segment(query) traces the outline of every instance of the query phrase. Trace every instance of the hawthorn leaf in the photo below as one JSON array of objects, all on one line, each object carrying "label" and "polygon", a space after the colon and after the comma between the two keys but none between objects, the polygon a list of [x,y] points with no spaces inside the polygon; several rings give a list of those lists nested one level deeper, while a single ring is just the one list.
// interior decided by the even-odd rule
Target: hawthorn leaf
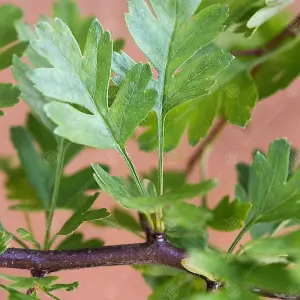
[{"label": "hawthorn leaf", "polygon": [[36,193],[41,200],[43,204],[44,208],[48,209],[50,204],[52,193],[52,189],[54,177],[54,168],[47,164],[44,160],[39,154],[36,150],[33,143],[33,139],[26,129],[21,127],[12,127],[11,130],[11,138],[15,148],[17,150],[20,161],[24,169],[29,182],[34,189]]},{"label": "hawthorn leaf", "polygon": [[[251,118],[251,111],[254,107],[259,97],[256,85],[249,73],[254,63],[253,61],[243,61],[240,59],[235,59],[228,67],[214,77],[217,83],[211,90],[211,94],[191,102],[186,103],[175,108],[166,116],[165,131],[165,151],[171,151],[177,146],[186,129],[188,130],[188,135],[189,143],[194,146],[203,138],[207,135],[214,121],[219,114],[224,114],[226,119],[231,123],[245,128]],[[146,151],[152,151],[158,147],[157,127],[156,120],[152,115],[145,123],[146,131],[139,137],[140,147]],[[215,50],[216,47],[209,47]]]},{"label": "hawthorn leaf", "polygon": [[54,128],[54,124],[49,120],[44,111],[43,106],[50,100],[45,97],[35,88],[33,83],[28,79],[26,74],[30,69],[28,65],[22,61],[18,57],[14,57],[13,61],[12,70],[14,77],[18,83],[21,93],[20,97],[28,104],[32,111],[47,128],[52,132]]},{"label": "hawthorn leaf", "polygon": [[94,19],[94,16],[89,16],[81,19],[79,8],[77,4],[74,0],[60,0],[53,4],[53,16],[59,18],[67,24],[72,32],[72,33],[78,42],[79,46],[83,51],[86,39],[90,26]]},{"label": "hawthorn leaf", "polygon": [[233,231],[242,228],[247,218],[249,212],[251,208],[251,203],[244,203],[240,201],[235,200],[229,204],[230,198],[227,196],[222,199],[212,211],[213,215],[213,220],[209,221],[209,225],[213,228],[217,230],[226,231]]},{"label": "hawthorn leaf", "polygon": [[205,193],[209,190],[215,186],[215,182],[211,180],[205,181],[198,184],[192,184],[183,186],[173,191],[166,193],[161,196],[157,197],[153,196],[144,196],[137,197],[130,194],[129,190],[124,181],[118,178],[109,176],[109,174],[98,165],[92,164],[95,172],[94,176],[97,182],[101,188],[123,206],[128,209],[137,210],[145,212],[153,212],[156,208],[161,207],[195,197],[200,194]]},{"label": "hawthorn leaf", "polygon": [[[282,46],[275,50],[271,57],[264,62],[264,63],[260,65],[254,78],[259,92],[260,98],[264,99],[274,94],[280,90],[287,88],[300,74],[300,69],[298,63],[298,54],[300,50],[300,39],[298,35],[296,37]],[[294,96],[292,93],[291,95],[293,98]]]},{"label": "hawthorn leaf", "polygon": [[[19,91],[18,87],[14,86],[11,84],[0,84],[0,109],[13,106],[19,102],[20,91]],[[1,109],[0,111],[0,116],[2,116],[5,114],[4,113]]]},{"label": "hawthorn leaf", "polygon": [[88,197],[85,203],[84,202],[80,208],[68,219],[57,234],[58,235],[67,235],[71,234],[76,230],[84,223],[88,221],[93,221],[102,219],[106,218],[110,216],[110,214],[105,208],[94,210],[90,210],[90,209],[95,201],[99,195],[99,193],[97,193],[92,196]]},{"label": "hawthorn leaf", "polygon": [[261,152],[257,152],[251,167],[251,171],[249,186],[249,198],[252,205],[252,208],[248,222],[258,223],[262,222],[281,221],[297,217],[299,213],[299,206],[298,201],[300,196],[300,192],[298,183],[300,178],[300,169],[298,168],[288,180],[289,170],[290,146],[285,139],[279,139],[271,143],[267,156],[264,156]]},{"label": "hawthorn leaf", "polygon": [[47,286],[47,291],[49,292],[59,290],[73,291],[79,287],[79,282],[77,281],[69,284],[54,284],[50,286]]},{"label": "hawthorn leaf", "polygon": [[27,42],[17,42],[17,33],[15,27],[15,22],[22,18],[23,14],[20,8],[13,5],[8,4],[0,6],[0,70],[4,69],[10,66],[12,62],[12,59],[14,55],[22,56],[22,52],[23,53],[27,46]]},{"label": "hawthorn leaf", "polygon": [[6,250],[9,246],[11,239],[13,238],[11,234],[10,235],[7,231],[6,232],[3,228],[1,224],[0,235],[0,254],[1,254],[6,251]]},{"label": "hawthorn leaf", "polygon": [[[40,22],[37,26],[37,33],[38,39],[32,41],[32,47],[52,64],[53,68],[39,68],[29,72],[29,76],[37,88],[47,96],[65,103],[53,102],[45,106],[46,114],[59,126],[55,129],[55,133],[73,142],[93,147],[104,149],[114,148],[124,155],[125,144],[137,127],[144,119],[155,104],[156,90],[146,90],[147,84],[152,77],[152,73],[149,65],[137,64],[127,75],[111,107],[108,107],[108,92],[111,69],[112,51],[112,42],[108,32],[104,32],[97,20],[92,23],[83,55],[69,28],[60,19],[55,19],[52,23]],[[84,113],[70,104],[80,105],[90,113]],[[81,126],[77,127],[79,121]]]},{"label": "hawthorn leaf", "polygon": [[[191,100],[194,100],[209,93],[215,83],[214,76],[228,66],[233,58],[230,54],[219,51],[212,53],[201,55],[196,55],[195,59],[190,59],[200,50],[209,44],[222,32],[224,28],[223,24],[228,16],[228,7],[220,5],[214,5],[200,11],[193,16],[201,0],[193,0],[185,1],[181,0],[162,2],[152,0],[147,2],[142,0],[129,0],[129,12],[126,16],[126,22],[130,32],[139,48],[142,50],[158,72],[158,80],[154,83],[158,91],[158,97],[156,105],[154,109],[157,115],[158,126],[159,146],[160,153],[162,153],[164,147],[162,138],[164,129],[165,118],[172,109]],[[210,30],[206,30],[209,26]]]},{"label": "hawthorn leaf", "polygon": [[32,296],[26,295],[8,286],[6,286],[2,284],[0,284],[0,288],[1,288],[8,292],[9,293],[9,297],[8,300],[37,300],[39,299],[34,296]]},{"label": "hawthorn leaf", "polygon": [[85,249],[99,248],[104,245],[104,241],[101,240],[97,238],[98,239],[92,239],[84,240],[83,234],[78,232],[70,235],[60,242],[56,248],[56,250],[66,250]]},{"label": "hawthorn leaf", "polygon": [[240,256],[236,256],[223,253],[219,253],[212,251],[205,252],[194,250],[190,252],[188,257],[182,261],[183,266],[188,268],[188,270],[197,274],[207,274],[211,276],[207,278],[216,278],[239,287],[243,291],[247,291],[254,286],[258,286],[263,290],[270,290],[276,293],[280,293],[293,295],[289,288],[291,285],[296,284],[297,278],[293,269],[290,270],[283,264],[278,263],[264,264],[251,258]]},{"label": "hawthorn leaf", "polygon": [[174,204],[164,209],[163,214],[163,218],[167,228],[174,227],[178,227],[183,228],[186,230],[193,231],[193,233],[201,231],[205,228],[206,224],[212,217],[211,213],[207,210],[203,208],[197,206],[193,204],[185,203],[174,203]]},{"label": "hawthorn leaf", "polygon": [[256,258],[272,258],[277,259],[281,257],[284,258],[291,257],[295,258],[299,258],[300,233],[296,231],[295,232],[289,233],[282,236],[276,237],[269,237],[257,240],[243,245],[243,253],[248,256]]},{"label": "hawthorn leaf", "polygon": [[41,246],[39,242],[37,242],[32,233],[28,232],[26,229],[22,228],[18,228],[17,231],[22,240],[27,241],[31,243],[32,243],[35,248],[40,250],[41,248]]}]

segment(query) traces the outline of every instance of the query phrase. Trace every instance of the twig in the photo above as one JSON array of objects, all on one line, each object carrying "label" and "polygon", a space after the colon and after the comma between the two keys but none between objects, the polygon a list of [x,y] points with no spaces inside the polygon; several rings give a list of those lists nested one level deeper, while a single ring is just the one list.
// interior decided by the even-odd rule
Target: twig
[{"label": "twig", "polygon": [[153,237],[153,231],[151,227],[150,226],[149,222],[148,222],[146,217],[143,213],[139,212],[139,221],[142,228],[146,236],[146,240],[150,242]]},{"label": "twig", "polygon": [[193,170],[196,164],[202,157],[206,149],[215,139],[226,125],[226,119],[222,116],[215,124],[208,135],[196,149],[193,154],[188,161],[186,168],[186,174],[189,175]]},{"label": "twig", "polygon": [[262,56],[264,55],[275,48],[288,37],[291,37],[296,35],[300,28],[300,14],[298,14],[287,26],[286,28],[264,46],[259,48],[247,50],[240,50],[232,51],[231,53],[235,56],[240,56],[238,57],[245,56]]}]

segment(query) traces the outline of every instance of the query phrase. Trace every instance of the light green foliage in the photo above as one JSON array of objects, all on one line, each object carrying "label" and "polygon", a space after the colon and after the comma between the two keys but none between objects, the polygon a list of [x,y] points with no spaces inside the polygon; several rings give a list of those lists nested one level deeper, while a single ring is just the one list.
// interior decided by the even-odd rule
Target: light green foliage
[{"label": "light green foliage", "polygon": [[57,234],[60,235],[67,235],[71,234],[76,230],[85,222],[98,220],[106,218],[110,216],[110,213],[105,209],[104,208],[95,210],[90,210],[90,209],[99,195],[99,193],[96,193],[96,194],[87,198],[86,202],[81,205],[69,219],[65,223]]},{"label": "light green foliage", "polygon": [[10,242],[12,238],[11,234],[10,234],[3,229],[2,224],[0,227],[1,228],[0,231],[0,254],[2,254],[9,246]]},{"label": "light green foliage", "polygon": [[205,193],[209,190],[214,187],[215,183],[212,181],[205,181],[201,183],[197,184],[184,185],[178,189],[169,192],[159,197],[155,196],[148,196],[138,197],[131,195],[128,188],[126,184],[122,179],[109,176],[108,173],[99,166],[94,164],[93,167],[95,171],[95,178],[100,187],[107,193],[111,195],[116,201],[126,208],[146,212],[153,212],[156,208],[161,207],[195,197],[200,194]]},{"label": "light green foliage", "polygon": [[[113,148],[122,152],[126,142],[154,105],[156,92],[152,90],[145,92],[146,87],[152,75],[149,65],[138,64],[128,73],[125,80],[120,89],[112,106],[108,109],[108,91],[111,68],[112,44],[109,33],[104,31],[96,20],[91,25],[85,49],[83,54],[68,27],[57,18],[52,24],[45,22],[40,22],[37,28],[38,39],[32,42],[32,47],[52,64],[53,68],[44,69],[42,68],[33,70],[30,74],[31,79],[39,90],[49,97],[54,98],[67,103],[52,102],[46,106],[46,113],[60,126],[55,129],[56,134],[63,136],[73,142],[103,149]],[[86,114],[66,103],[76,104],[88,110],[91,114]],[[134,105],[135,111],[131,110]],[[80,122],[81,126],[76,125]],[[48,47],[44,48],[47,43]]]},{"label": "light green foliage", "polygon": [[21,56],[23,52],[27,46],[27,42],[17,42],[17,33],[14,24],[17,21],[22,18],[23,14],[20,8],[8,4],[0,6],[0,70],[4,69],[10,66],[12,61],[12,58],[14,54]]},{"label": "light green foliage", "polygon": [[41,291],[54,299],[61,300],[50,293],[50,292],[58,290],[74,291],[79,285],[78,281],[70,284],[60,284],[54,283],[60,278],[55,276],[49,276],[41,278],[37,278],[33,277],[32,278],[24,277],[8,276],[0,273],[0,277],[7,281],[12,282],[6,286],[1,284],[0,287],[5,290],[9,293],[9,300],[21,300],[40,299],[34,296],[38,293],[34,292],[35,295],[28,296],[30,295],[25,295],[22,291],[30,289],[34,287],[36,291]]},{"label": "light green foliage", "polygon": [[[153,131],[158,131],[158,140],[160,156],[164,148],[163,139],[165,118],[172,109],[191,100],[196,100],[202,96],[207,95],[215,83],[214,76],[228,66],[233,58],[230,54],[217,50],[206,54],[205,47],[213,41],[224,28],[223,24],[229,15],[227,7],[220,5],[214,5],[197,13],[191,18],[195,12],[200,2],[199,0],[180,1],[182,0],[170,1],[164,4],[159,1],[150,1],[149,3],[155,15],[154,16],[146,1],[132,0],[129,4],[129,12],[126,17],[127,26],[135,41],[139,47],[149,59],[158,72],[158,79],[154,84],[158,90],[158,99],[154,110],[157,115],[158,122]],[[207,25],[211,30],[205,30]]]},{"label": "light green foliage", "polygon": [[251,203],[244,203],[240,201],[236,200],[230,203],[230,198],[227,196],[222,199],[212,211],[213,215],[213,219],[208,223],[211,227],[217,230],[226,231],[233,231],[242,228],[246,219],[251,208]]},{"label": "light green foliage", "polygon": [[[191,184],[179,163],[171,170],[164,170],[164,153],[176,148],[186,130],[189,143],[193,146],[206,137],[215,121],[219,119],[240,127],[247,126],[251,118],[251,111],[258,102],[287,87],[300,73],[298,58],[300,45],[297,24],[290,24],[290,15],[282,11],[291,0],[186,0],[128,0],[127,26],[136,44],[145,55],[148,63],[136,62],[123,51],[124,39],[113,39],[92,16],[81,18],[76,2],[72,0],[58,0],[53,7],[54,20],[44,17],[37,23],[36,34],[21,19],[21,10],[10,5],[0,6],[0,70],[9,66],[13,60],[12,72],[19,86],[0,84],[0,108],[12,106],[21,98],[27,103],[31,111],[24,126],[11,128],[11,139],[20,163],[16,163],[10,158],[0,158],[0,169],[5,175],[6,197],[14,201],[10,208],[26,212],[27,229],[19,228],[15,236],[0,226],[0,255],[8,248],[11,238],[25,247],[29,245],[36,249],[74,250],[100,248],[104,246],[104,241],[97,238],[86,239],[78,229],[84,222],[104,228],[124,229],[143,239],[147,236],[151,236],[143,246],[166,245],[165,241],[152,240],[152,233],[163,233],[171,247],[176,246],[187,252],[180,264],[189,272],[161,265],[143,265],[135,266],[152,289],[151,300],[167,299],[186,300],[206,299],[211,300],[259,300],[253,290],[284,294],[293,299],[293,288],[300,283],[299,253],[300,243],[299,227],[300,169],[295,166],[295,153],[284,138],[272,142],[267,153],[256,151],[251,165],[241,164],[237,166],[238,178],[233,201],[226,195],[212,209],[208,193],[215,185],[215,180],[205,180]],[[45,296],[60,300],[53,292],[60,290],[72,291],[78,287],[78,282],[67,284],[56,283],[59,277],[49,276],[41,278],[0,275],[8,284],[0,286],[10,294],[8,299],[21,300],[38,299]],[[103,150],[116,149],[129,167],[130,175],[127,179],[109,175],[107,166],[96,164],[70,173],[66,168],[85,146]],[[128,140],[134,136],[144,151],[158,150],[159,164],[149,173],[144,173],[145,167],[140,178],[126,151]],[[210,229],[229,232],[241,229],[226,254],[209,242]],[[43,211],[47,218],[45,241],[43,248],[32,232],[29,213],[35,211]],[[96,203],[100,188],[124,208],[114,207],[111,214]],[[56,234],[51,226],[54,212],[59,209],[69,209],[73,212]],[[201,276],[223,283],[217,293],[206,293],[206,282]],[[236,249],[242,238],[249,230],[253,240]],[[278,237],[273,236],[286,227],[294,231]],[[201,194],[207,198],[203,205],[196,205]],[[30,296],[24,294],[33,287],[34,291]],[[25,60],[19,58],[25,49]],[[156,255],[149,250],[149,259]],[[164,254],[168,265],[168,250]],[[135,131],[141,124],[144,130]],[[144,231],[146,224],[150,232]]]},{"label": "light green foliage", "polygon": [[39,249],[41,249],[41,247],[39,243],[40,242],[37,242],[32,233],[28,232],[27,230],[23,228],[19,228],[18,230],[17,228],[17,231],[22,240],[30,242],[34,247],[34,248]]},{"label": "light green foliage", "polygon": [[250,258],[229,255],[227,254],[221,254],[213,251],[205,252],[194,251],[190,253],[190,255],[186,263],[194,268],[193,271],[201,274],[205,273],[212,274],[214,278],[226,281],[228,286],[233,285],[238,287],[241,292],[249,290],[252,286],[258,286],[262,289],[275,291],[279,293],[285,293],[292,296],[292,293],[288,287],[296,283],[297,279],[296,271],[293,269],[286,269],[285,264],[270,263],[272,264],[261,264],[260,262]]},{"label": "light green foliage", "polygon": [[[251,224],[263,222],[280,221],[297,217],[299,213],[298,201],[299,197],[299,167],[292,176],[288,179],[289,172],[290,146],[284,138],[273,142],[270,146],[267,156],[258,151],[255,155],[253,163],[250,169],[250,174],[248,195],[252,208],[247,223]],[[238,189],[243,191],[243,187],[239,186]]]}]

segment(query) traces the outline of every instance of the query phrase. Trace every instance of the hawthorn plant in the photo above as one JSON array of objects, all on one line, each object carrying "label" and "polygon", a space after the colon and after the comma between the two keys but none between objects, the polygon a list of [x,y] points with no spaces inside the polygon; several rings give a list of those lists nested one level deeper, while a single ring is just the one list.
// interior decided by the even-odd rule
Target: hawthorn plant
[{"label": "hawthorn plant", "polygon": [[[300,299],[300,234],[299,230],[300,204],[300,169],[295,166],[295,152],[284,137],[272,142],[267,153],[256,150],[251,165],[241,163],[237,165],[237,182],[233,199],[225,195],[214,208],[207,202],[207,195],[216,185],[215,180],[202,177],[202,181],[192,184],[187,182],[187,176],[198,163],[205,167],[207,150],[225,125],[229,123],[245,128],[249,122],[256,103],[289,86],[300,72],[299,56],[300,50],[300,16],[294,16],[285,10],[292,0],[129,0],[125,18],[128,29],[134,40],[149,62],[145,63],[137,62],[123,51],[124,40],[114,40],[94,17],[81,18],[76,4],[70,0],[60,0],[53,6],[53,18],[44,17],[36,24],[34,32],[22,19],[22,10],[12,5],[0,6],[0,70],[10,66],[17,84],[0,83],[0,108],[16,105],[21,98],[31,109],[25,125],[10,128],[11,140],[18,155],[18,165],[3,156],[0,161],[0,169],[5,175],[6,198],[12,199],[10,209],[24,212],[29,225],[14,232],[1,225],[0,238],[0,268],[28,269],[28,277],[7,276],[1,271],[0,276],[5,282],[0,287],[8,292],[10,299],[24,300],[37,299],[46,295],[54,299],[57,290],[74,291],[79,283],[59,283],[55,271],[105,266],[132,265],[139,271],[154,291],[149,299],[207,299],[211,300],[275,298],[280,299]],[[121,155],[131,174],[129,178],[112,177],[108,166],[97,164],[67,176],[64,169],[86,146],[104,150],[113,149]],[[128,230],[144,239],[143,243],[108,246],[99,238],[85,239],[79,228],[85,221],[100,226],[115,226]],[[142,151],[157,151],[157,168],[148,174],[140,174],[125,146],[140,125],[143,129],[136,139]],[[178,146],[182,136],[186,131],[190,144],[196,148],[184,171],[164,169],[164,155]],[[208,228],[226,232],[236,231],[236,237],[227,252],[208,242]],[[38,242],[30,225],[30,218],[35,211],[44,211],[46,223],[44,240]],[[72,214],[57,233],[52,228],[53,215],[60,209],[70,210]],[[106,208],[93,208],[103,192],[109,195],[117,202],[116,208],[109,212]],[[252,240],[237,248],[245,233],[250,233]],[[201,206],[187,200],[200,196]],[[12,240],[21,246],[15,249],[9,245]],[[168,294],[169,286],[176,286],[176,291]],[[131,211],[137,212],[138,220],[132,216]],[[48,164],[44,157],[55,162]]]}]

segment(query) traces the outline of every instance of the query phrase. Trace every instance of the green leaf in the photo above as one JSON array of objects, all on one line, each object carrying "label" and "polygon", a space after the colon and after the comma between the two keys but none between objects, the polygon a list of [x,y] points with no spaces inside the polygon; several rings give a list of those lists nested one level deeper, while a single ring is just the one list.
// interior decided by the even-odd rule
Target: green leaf
[{"label": "green leaf", "polygon": [[7,68],[11,65],[12,59],[14,54],[21,56],[27,46],[27,42],[17,42],[17,33],[14,26],[17,21],[22,18],[23,14],[20,8],[16,6],[7,4],[9,5],[4,5],[0,6],[0,70]]},{"label": "green leaf", "polygon": [[147,212],[153,212],[155,208],[166,206],[166,205],[192,198],[197,196],[202,193],[205,193],[216,185],[214,181],[205,181],[199,184],[194,184],[182,186],[182,187],[173,191],[166,193],[161,196],[157,197],[151,196],[153,197],[135,197],[130,194],[127,187],[125,183],[117,178],[112,177],[104,170],[99,165],[93,164],[93,166],[95,173],[95,178],[100,187],[107,193],[113,197],[119,203],[126,208],[136,210]]},{"label": "green leaf", "polygon": [[298,183],[300,179],[300,171],[299,167],[288,181],[290,153],[290,146],[284,138],[273,142],[270,146],[267,156],[265,156],[259,152],[256,153],[251,169],[251,175],[249,185],[249,199],[253,206],[247,223],[255,223],[277,221],[287,220],[298,216],[299,212],[299,207],[298,200],[300,196],[299,186]]},{"label": "green leaf", "polygon": [[[68,176],[64,176],[61,181],[61,183],[58,200],[58,204],[59,206],[72,208],[77,201],[78,203],[78,198],[82,197],[87,190],[91,190],[100,189],[96,182],[93,176],[93,169],[90,167],[78,171]],[[103,165],[102,166],[107,172],[109,167]]]},{"label": "green leaf", "polygon": [[[14,86],[11,84],[0,84],[0,108],[4,108],[13,106],[19,102],[20,91],[19,90],[16,86]],[[4,115],[4,112],[0,110],[0,116]]]},{"label": "green leaf", "polygon": [[[278,48],[278,50],[274,51],[269,59],[259,67],[256,74],[254,79],[258,89],[261,100],[262,99],[266,98],[279,91],[286,88],[298,77],[300,73],[300,69],[297,63],[298,59],[297,59],[300,48],[300,40],[299,36],[297,36],[289,42]],[[264,80],[269,77],[269,80]]]},{"label": "green leaf", "polygon": [[69,27],[79,44],[81,49],[83,50],[86,41],[86,37],[88,33],[90,26],[94,19],[93,15],[85,18],[81,18],[79,8],[76,2],[72,0],[58,0],[53,6],[53,15],[58,18],[64,21]]},{"label": "green leaf", "polygon": [[94,210],[90,210],[91,207],[99,195],[99,193],[97,193],[93,196],[89,197],[85,203],[68,219],[57,234],[60,235],[68,235],[72,233],[76,230],[85,222],[98,220],[106,218],[110,216],[110,214],[105,208]]},{"label": "green leaf", "polygon": [[26,229],[22,228],[18,228],[17,231],[20,236],[22,240],[27,241],[33,244],[33,246],[37,249],[41,249],[41,246],[39,242],[37,242],[32,233],[28,232]]},{"label": "green leaf", "polygon": [[84,242],[83,234],[81,233],[73,233],[65,238],[56,248],[56,250],[68,250],[81,249],[98,248],[102,247],[104,244],[103,240],[97,239],[93,239],[85,240]]},{"label": "green leaf", "polygon": [[[162,136],[163,137],[165,118],[172,109],[191,100],[195,100],[209,93],[216,81],[212,78],[218,73],[228,66],[233,58],[231,55],[220,50],[215,52],[202,54],[200,50],[212,42],[224,28],[223,24],[228,16],[228,7],[220,5],[214,5],[200,11],[193,16],[201,0],[192,0],[186,1],[178,0],[165,3],[152,0],[147,2],[139,0],[131,0],[129,3],[129,12],[126,16],[126,22],[130,32],[136,43],[148,58],[158,72],[158,80],[154,83],[158,90],[158,98],[157,103],[154,109],[157,115],[158,123],[159,148],[160,156],[164,148]],[[200,55],[192,56],[199,51]],[[206,30],[208,26],[211,30]]]},{"label": "green leaf", "polygon": [[213,215],[213,219],[208,223],[211,227],[217,230],[226,231],[233,231],[242,228],[247,218],[249,212],[251,208],[251,203],[245,203],[235,200],[229,204],[230,199],[228,196],[224,197],[212,211]]},{"label": "green leaf", "polygon": [[213,277],[239,287],[243,291],[247,291],[254,286],[258,286],[263,290],[272,291],[275,293],[286,293],[292,296],[292,293],[289,287],[296,283],[297,279],[294,269],[287,269],[285,265],[280,263],[270,264],[263,264],[250,258],[242,256],[236,256],[209,251],[209,252],[192,251],[188,257],[182,262],[184,266],[188,266],[188,270],[198,274],[213,274]]},{"label": "green leaf", "polygon": [[14,57],[13,62],[12,70],[14,77],[18,83],[18,85],[21,91],[21,98],[28,104],[32,111],[47,128],[52,132],[54,128],[54,124],[49,120],[44,111],[43,107],[49,99],[45,97],[38,91],[34,88],[34,84],[28,79],[26,73],[31,69],[17,57]]},{"label": "green leaf", "polygon": [[7,286],[0,284],[0,288],[4,289],[5,290],[9,293],[9,300],[39,300],[36,297],[23,294],[16,290]]},{"label": "green leaf", "polygon": [[60,290],[73,291],[79,287],[79,282],[77,281],[75,282],[74,282],[70,284],[54,284],[50,286],[47,286],[47,291],[52,292],[50,291]]},{"label": "green leaf", "polygon": [[163,217],[167,228],[176,227],[180,227],[186,230],[193,231],[193,233],[201,231],[205,228],[207,221],[211,219],[212,216],[209,211],[203,208],[197,206],[193,204],[185,203],[177,203],[172,205],[164,210]]},{"label": "green leaf", "polygon": [[[194,146],[203,138],[207,135],[214,121],[220,114],[224,114],[227,120],[231,123],[242,127],[246,126],[251,117],[251,110],[255,105],[258,99],[258,92],[254,81],[249,74],[252,67],[255,61],[244,61],[240,59],[235,59],[227,68],[213,78],[218,82],[211,90],[210,95],[191,102],[186,103],[177,107],[168,114],[166,118],[165,131],[165,151],[171,151],[177,146],[186,129],[188,130],[189,143]],[[139,137],[140,147],[146,151],[152,151],[158,146],[157,129],[156,121],[153,117],[145,123],[147,130]],[[196,56],[201,56],[201,52],[213,52],[219,48],[210,46],[199,52]]]},{"label": "green leaf", "polygon": [[[6,251],[6,250],[9,246],[10,242],[12,238],[12,235],[7,232],[2,228],[1,228],[0,233],[0,254],[1,254]],[[2,225],[0,226],[2,227]]]},{"label": "green leaf", "polygon": [[39,155],[34,147],[33,140],[29,133],[24,128],[20,127],[12,127],[11,130],[11,138],[16,149],[21,163],[24,168],[28,180],[41,200],[43,204],[44,208],[49,208],[52,192],[52,188],[54,175],[54,171],[52,167],[46,164],[42,157]]},{"label": "green leaf", "polygon": [[[137,64],[127,75],[111,107],[108,109],[108,90],[111,70],[112,44],[109,33],[104,32],[97,20],[92,23],[89,33],[83,56],[77,43],[67,26],[61,20],[57,19],[52,24],[45,22],[40,22],[37,26],[38,39],[32,42],[33,48],[41,55],[47,58],[54,67],[45,69],[41,68],[33,70],[29,73],[31,79],[39,90],[49,97],[57,99],[65,103],[53,102],[45,106],[47,114],[59,126],[55,129],[55,133],[68,139],[73,142],[103,149],[113,148],[124,154],[123,149],[127,141],[155,104],[156,92],[153,90],[145,91],[147,85],[152,76],[150,65]],[[68,104],[67,103],[77,104],[88,110],[90,114],[84,113]],[[79,121],[81,127],[77,126]]]},{"label": "green leaf", "polygon": [[250,242],[243,246],[243,253],[248,256],[261,259],[261,260],[266,259],[271,259],[271,258],[275,259],[286,258],[290,257],[299,259],[300,236],[300,232],[294,232],[278,237],[271,237],[260,239],[254,242]]},{"label": "green leaf", "polygon": [[120,52],[125,46],[125,40],[123,39],[118,39],[114,41],[113,46],[113,50],[116,52]]}]

